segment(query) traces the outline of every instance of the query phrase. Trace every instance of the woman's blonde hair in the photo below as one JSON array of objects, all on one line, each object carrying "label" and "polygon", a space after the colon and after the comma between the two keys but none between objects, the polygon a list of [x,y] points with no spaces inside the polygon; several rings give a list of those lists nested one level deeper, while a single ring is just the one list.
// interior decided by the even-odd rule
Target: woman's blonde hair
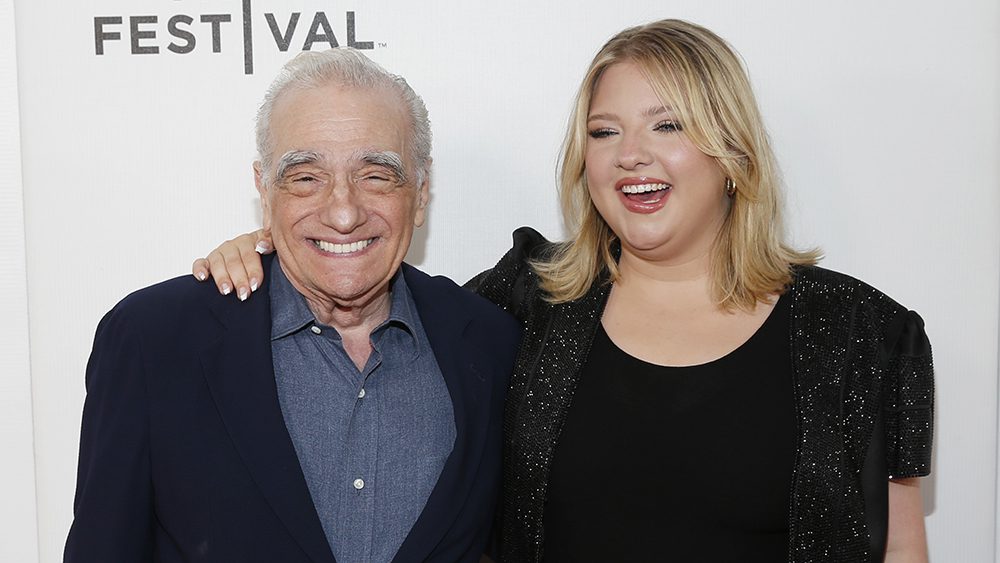
[{"label": "woman's blonde hair", "polygon": [[661,100],[675,112],[686,136],[703,152],[715,159],[727,178],[735,183],[736,191],[712,251],[713,294],[723,309],[752,309],[756,303],[785,288],[791,281],[793,265],[815,264],[819,251],[797,251],[785,244],[781,212],[782,206],[779,173],[746,72],[736,54],[723,39],[701,26],[679,20],[662,20],[622,31],[607,42],[596,55],[582,83],[570,119],[561,161],[560,196],[564,219],[574,238],[560,245],[551,257],[533,263],[551,302],[572,301],[584,295],[606,268],[613,283],[620,275],[612,249],[617,237],[595,208],[589,194],[585,171],[585,155],[588,136],[588,115],[594,90],[604,71],[615,63],[628,62],[637,65]]}]

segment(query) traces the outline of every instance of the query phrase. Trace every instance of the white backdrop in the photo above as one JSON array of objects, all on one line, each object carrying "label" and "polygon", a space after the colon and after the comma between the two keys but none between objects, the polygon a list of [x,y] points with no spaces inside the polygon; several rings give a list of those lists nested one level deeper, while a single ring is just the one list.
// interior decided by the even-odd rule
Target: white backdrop
[{"label": "white backdrop", "polygon": [[[482,6],[458,0],[427,2],[276,0],[102,0],[77,3],[48,0],[0,0],[0,217],[2,250],[10,262],[0,278],[3,327],[2,446],[9,456],[0,467],[0,561],[58,561],[71,518],[84,368],[99,317],[130,290],[188,271],[191,260],[224,239],[257,226],[259,212],[251,175],[253,114],[275,70],[327,22],[340,45],[349,43],[348,12],[353,12],[354,42],[371,42],[371,57],[406,77],[428,103],[435,135],[432,212],[409,257],[427,271],[464,279],[495,262],[508,245],[510,230],[526,223],[557,239],[561,234],[554,188],[554,166],[571,99],[590,57],[609,36],[626,26],[664,17],[680,17],[704,24],[732,42],[747,61],[789,188],[790,225],[797,244],[824,247],[825,265],[863,278],[924,315],[936,354],[938,408],[934,475],[924,483],[932,559],[940,563],[997,561],[997,357],[1000,274],[1000,6],[996,0],[919,0],[812,2],[789,0],[736,1],[494,2]],[[287,27],[293,12],[301,13],[295,28]]]},{"label": "white backdrop", "polygon": [[0,316],[4,321],[0,326],[0,447],[5,459],[0,465],[0,549],[0,562],[29,562],[38,560],[34,462],[32,445],[31,374],[29,368],[28,314],[26,288],[25,249],[18,112],[13,3],[9,0],[1,0],[0,5],[0,253],[6,262],[0,272]]}]

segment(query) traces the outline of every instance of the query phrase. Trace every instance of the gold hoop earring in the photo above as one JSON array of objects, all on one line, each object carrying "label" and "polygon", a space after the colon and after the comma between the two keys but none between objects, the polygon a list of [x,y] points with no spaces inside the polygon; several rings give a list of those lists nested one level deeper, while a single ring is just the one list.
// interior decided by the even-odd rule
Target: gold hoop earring
[{"label": "gold hoop earring", "polygon": [[736,194],[737,187],[735,183],[732,179],[727,177],[725,183],[725,192],[728,197],[732,197]]}]

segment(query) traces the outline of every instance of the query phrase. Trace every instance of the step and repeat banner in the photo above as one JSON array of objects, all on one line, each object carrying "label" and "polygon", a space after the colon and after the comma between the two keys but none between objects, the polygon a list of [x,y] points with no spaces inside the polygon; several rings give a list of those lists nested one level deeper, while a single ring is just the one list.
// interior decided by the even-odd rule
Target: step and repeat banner
[{"label": "step and repeat banner", "polygon": [[824,248],[827,266],[862,278],[923,314],[935,349],[939,403],[934,476],[924,483],[932,557],[938,561],[989,561],[996,543],[997,334],[1000,260],[1000,113],[1000,8],[995,0],[861,2],[731,1],[421,2],[306,0],[101,0],[84,2],[13,1],[18,103],[30,346],[30,378],[39,561],[58,562],[71,517],[86,362],[96,325],[102,314],[130,291],[188,271],[192,260],[225,239],[258,226],[261,214],[252,176],[254,117],[265,88],[282,64],[299,51],[352,45],[409,81],[427,102],[434,134],[430,220],[417,234],[408,259],[428,271],[464,280],[494,263],[509,245],[512,229],[530,224],[551,238],[563,237],[555,191],[556,162],[572,98],[592,55],[607,38],[624,27],[666,17],[692,19],[727,38],[745,59],[778,154],[788,192],[789,226],[796,244]]}]

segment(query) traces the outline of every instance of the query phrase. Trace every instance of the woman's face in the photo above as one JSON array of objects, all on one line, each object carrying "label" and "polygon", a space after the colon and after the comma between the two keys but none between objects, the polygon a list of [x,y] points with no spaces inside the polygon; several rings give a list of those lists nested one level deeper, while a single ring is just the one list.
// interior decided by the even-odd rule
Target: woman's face
[{"label": "woman's face", "polygon": [[685,135],[671,108],[665,107],[636,65],[623,61],[607,68],[596,86],[588,116],[588,140],[586,150],[586,174],[590,195],[598,211],[622,242],[623,253],[648,261],[680,263],[707,257],[716,235],[722,226],[729,203],[724,189],[725,176],[715,160],[700,151]]}]

